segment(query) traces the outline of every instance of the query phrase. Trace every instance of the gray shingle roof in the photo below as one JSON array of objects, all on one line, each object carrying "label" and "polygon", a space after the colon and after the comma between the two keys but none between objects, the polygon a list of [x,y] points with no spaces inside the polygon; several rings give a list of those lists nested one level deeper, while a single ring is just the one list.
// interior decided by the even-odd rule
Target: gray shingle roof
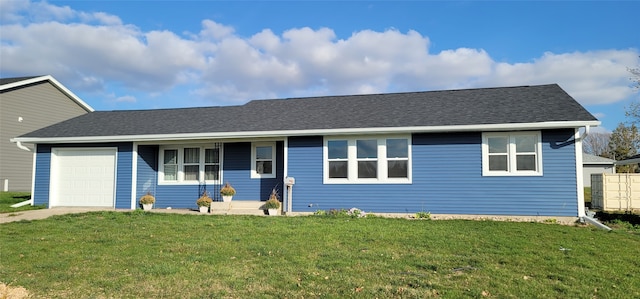
[{"label": "gray shingle roof", "polygon": [[615,160],[584,153],[583,156],[583,164],[610,164],[612,165],[615,161]]},{"label": "gray shingle roof", "polygon": [[36,78],[41,76],[30,76],[28,77],[23,77],[5,78],[0,78],[0,85],[10,84],[13,83],[31,79]]},{"label": "gray shingle roof", "polygon": [[20,137],[39,138],[173,134],[182,133],[251,132],[293,130],[316,130],[413,127],[531,123],[548,122],[596,121],[598,120],[556,84],[547,85],[421,92],[339,96],[266,100],[255,100],[240,106],[146,110],[104,111],[94,112],[26,134]]}]

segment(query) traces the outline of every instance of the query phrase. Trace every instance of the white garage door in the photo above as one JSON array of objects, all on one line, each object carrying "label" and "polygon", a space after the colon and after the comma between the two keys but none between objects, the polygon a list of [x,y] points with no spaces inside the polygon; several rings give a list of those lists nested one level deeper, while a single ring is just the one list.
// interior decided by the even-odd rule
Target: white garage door
[{"label": "white garage door", "polygon": [[114,193],[116,166],[116,148],[101,148],[81,149],[59,148],[52,150],[51,173],[51,189],[50,206],[87,207],[114,207]]}]

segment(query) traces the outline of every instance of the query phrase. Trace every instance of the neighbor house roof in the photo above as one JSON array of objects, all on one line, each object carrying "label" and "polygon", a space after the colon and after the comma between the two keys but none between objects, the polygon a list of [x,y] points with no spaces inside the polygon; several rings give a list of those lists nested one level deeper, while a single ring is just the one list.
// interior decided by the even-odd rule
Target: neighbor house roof
[{"label": "neighbor house roof", "polygon": [[640,163],[640,154],[637,154],[626,159],[618,161],[615,162],[616,165],[623,165],[636,164]]},{"label": "neighbor house roof", "polygon": [[22,88],[30,85],[35,84],[46,81],[48,81],[55,87],[70,98],[75,102],[81,107],[88,112],[92,112],[95,110],[63,85],[51,76],[47,75],[45,76],[34,76],[24,77],[4,78],[0,78],[0,92],[4,92],[13,89]]},{"label": "neighbor house roof", "polygon": [[0,85],[3,85],[10,84],[31,79],[37,78],[40,76],[31,76],[27,77],[22,77],[4,78],[0,78]]},{"label": "neighbor house roof", "polygon": [[616,161],[612,159],[597,156],[589,154],[583,153],[582,158],[583,156],[583,164],[602,164],[613,165]]},{"label": "neighbor house roof", "polygon": [[337,134],[464,131],[497,130],[515,130],[553,128],[574,128],[589,125],[598,125],[599,121],[556,84],[546,85],[419,92],[338,96],[265,100],[254,100],[244,105],[234,106],[149,110],[101,111],[91,113],[20,136],[16,141],[29,142],[69,142],[147,140],[284,136],[319,134]]}]

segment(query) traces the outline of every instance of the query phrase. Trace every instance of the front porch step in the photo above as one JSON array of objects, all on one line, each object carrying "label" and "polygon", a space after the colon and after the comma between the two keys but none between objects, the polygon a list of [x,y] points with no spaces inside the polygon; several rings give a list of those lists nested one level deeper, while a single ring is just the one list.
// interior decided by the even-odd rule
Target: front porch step
[{"label": "front porch step", "polygon": [[210,214],[247,215],[265,215],[265,211],[263,209],[264,203],[265,202],[261,201],[234,200],[228,202],[212,202]]}]

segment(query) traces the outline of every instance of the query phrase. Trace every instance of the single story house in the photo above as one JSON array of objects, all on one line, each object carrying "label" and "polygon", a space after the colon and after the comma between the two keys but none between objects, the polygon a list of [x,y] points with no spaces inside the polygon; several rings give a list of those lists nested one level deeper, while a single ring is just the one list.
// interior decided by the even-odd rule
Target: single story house
[{"label": "single story house", "polygon": [[[599,125],[599,121],[556,84],[547,85],[455,90],[263,100],[255,100],[239,106],[120,111],[96,111],[17,137],[12,141],[34,144],[36,151],[33,195],[36,204],[54,206],[99,206],[123,209],[137,209],[139,197],[150,191],[156,198],[156,207],[193,208],[197,197],[206,189],[214,195],[222,183],[230,182],[238,192],[232,201],[265,201],[274,187],[281,194],[284,212],[305,212],[356,207],[368,212],[391,213],[413,213],[422,211],[441,214],[584,216],[582,171],[582,140],[590,127]],[[284,179],[294,182],[289,196]]]},{"label": "single story house", "polygon": [[616,173],[615,164],[614,166],[615,160],[597,156],[589,154],[583,153],[583,180],[584,187],[591,187],[591,174],[612,173]]}]

